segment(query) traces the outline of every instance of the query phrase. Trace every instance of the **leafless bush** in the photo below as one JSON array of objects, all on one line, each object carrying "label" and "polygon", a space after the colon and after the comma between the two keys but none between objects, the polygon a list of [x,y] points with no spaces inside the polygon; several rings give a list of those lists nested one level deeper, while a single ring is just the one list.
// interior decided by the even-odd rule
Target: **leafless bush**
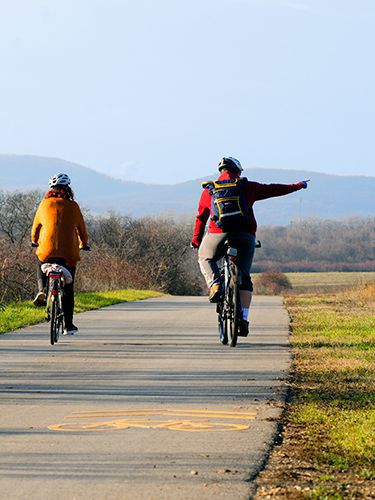
[{"label": "leafless bush", "polygon": [[255,287],[256,293],[268,295],[278,295],[284,291],[292,289],[291,283],[286,275],[281,272],[277,270],[271,270],[262,273],[255,281]]},{"label": "leafless bush", "polygon": [[147,288],[148,281],[144,271],[138,266],[129,264],[126,260],[115,254],[111,248],[103,248],[93,244],[92,252],[83,256],[79,269],[76,286],[78,290],[87,291],[112,290],[117,289],[139,288],[143,289]]},{"label": "leafless bush", "polygon": [[9,193],[0,192],[0,302],[6,302],[14,300],[23,300],[30,297],[35,287],[35,258],[32,254],[29,244],[31,227],[35,211],[42,195],[38,192],[24,193],[21,192]]},{"label": "leafless bush", "polygon": [[0,192],[0,233],[9,243],[16,245],[21,245],[26,242],[28,243],[30,239],[30,233],[33,220],[36,209],[43,195],[37,191],[31,192],[16,192],[10,193],[4,192]]},{"label": "leafless bush", "polygon": [[104,285],[109,288],[128,287],[136,287],[156,289],[167,293],[180,294],[193,294],[202,293],[203,281],[198,268],[196,257],[189,247],[192,230],[191,223],[160,217],[135,219],[118,215],[112,213],[105,217],[90,218],[88,222],[91,239],[95,245],[95,251],[84,262],[82,270],[81,282],[84,287],[88,286],[87,275],[90,271],[87,266],[98,269],[97,280],[100,276],[101,285],[97,284],[93,275],[89,286],[97,288]]},{"label": "leafless bush", "polygon": [[10,243],[0,237],[0,301],[23,300],[30,297],[34,289],[34,284],[35,280],[34,276],[35,272],[35,258],[32,254],[30,249],[24,244],[18,246]]}]

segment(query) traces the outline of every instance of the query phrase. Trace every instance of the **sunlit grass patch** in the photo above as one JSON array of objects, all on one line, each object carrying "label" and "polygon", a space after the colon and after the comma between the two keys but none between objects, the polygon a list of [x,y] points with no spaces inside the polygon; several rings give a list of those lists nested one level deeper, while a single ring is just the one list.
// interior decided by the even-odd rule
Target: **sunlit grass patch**
[{"label": "sunlit grass patch", "polygon": [[[304,435],[308,438],[304,447],[313,462],[319,465],[324,464],[339,468],[352,467],[358,475],[363,466],[374,465],[372,434],[375,424],[374,359],[375,321],[373,303],[375,287],[363,287],[356,292],[315,296],[288,297],[286,301],[292,320],[293,333],[292,338],[296,360],[296,369],[300,374],[298,386],[295,390],[295,404],[289,418],[297,424],[304,424]],[[357,307],[356,300],[358,296],[363,301],[361,309]]]},{"label": "sunlit grass patch", "polygon": [[0,312],[0,333],[2,333],[16,329],[26,325],[36,324],[43,321],[45,316],[44,310],[36,308],[30,300],[26,302],[17,302],[8,304],[4,311]]},{"label": "sunlit grass patch", "polygon": [[358,289],[338,293],[293,295],[286,297],[286,303],[291,319],[291,338],[294,356],[294,375],[291,387],[291,402],[286,412],[284,422],[283,443],[273,451],[269,466],[261,476],[261,493],[256,497],[283,498],[309,498],[324,499],[369,498],[375,496],[375,489],[371,480],[375,479],[375,362],[375,286],[367,285]]},{"label": "sunlit grass patch", "polygon": [[298,406],[291,414],[291,418],[298,424],[304,427],[305,451],[311,459],[341,469],[355,468],[359,471],[363,466],[368,470],[373,464],[373,450],[374,444],[373,431],[375,423],[374,413],[369,409],[360,411],[349,409],[344,412],[339,408],[333,406],[329,407],[313,403],[307,403]]},{"label": "sunlit grass patch", "polygon": [[[77,313],[112,305],[118,303],[145,299],[162,295],[158,292],[145,290],[115,290],[113,291],[87,293],[77,293],[75,299],[75,312]],[[8,332],[22,327],[39,323],[45,320],[45,312],[44,308],[36,308],[30,300],[26,302],[18,302],[7,304],[5,310],[0,312],[0,333]]]}]

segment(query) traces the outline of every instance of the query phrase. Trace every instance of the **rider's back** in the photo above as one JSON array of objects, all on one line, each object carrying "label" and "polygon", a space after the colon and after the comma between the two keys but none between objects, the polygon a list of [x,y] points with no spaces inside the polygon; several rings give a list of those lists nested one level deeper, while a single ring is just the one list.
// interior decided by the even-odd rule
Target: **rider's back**
[{"label": "rider's back", "polygon": [[36,253],[40,261],[45,261],[52,258],[61,258],[65,259],[67,264],[74,267],[80,259],[79,248],[87,245],[87,232],[80,208],[76,202],[71,200],[57,197],[45,198],[40,204],[34,219],[32,231],[32,240],[38,242],[38,247]]}]

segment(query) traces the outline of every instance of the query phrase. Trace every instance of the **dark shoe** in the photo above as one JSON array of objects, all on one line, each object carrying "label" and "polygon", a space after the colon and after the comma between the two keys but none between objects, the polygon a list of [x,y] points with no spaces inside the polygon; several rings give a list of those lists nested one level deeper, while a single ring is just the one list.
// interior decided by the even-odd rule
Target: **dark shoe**
[{"label": "dark shoe", "polygon": [[245,337],[247,337],[249,333],[249,322],[243,319],[240,322],[238,336]]},{"label": "dark shoe", "polygon": [[39,291],[33,301],[34,305],[37,307],[42,307],[46,305],[46,296],[44,292],[43,291]]},{"label": "dark shoe", "polygon": [[209,301],[212,303],[217,303],[220,301],[222,293],[221,290],[221,285],[219,284],[215,284],[211,286],[209,294]]},{"label": "dark shoe", "polygon": [[78,332],[78,328],[74,325],[73,324],[68,327],[65,327],[63,333],[63,335],[73,335]]}]

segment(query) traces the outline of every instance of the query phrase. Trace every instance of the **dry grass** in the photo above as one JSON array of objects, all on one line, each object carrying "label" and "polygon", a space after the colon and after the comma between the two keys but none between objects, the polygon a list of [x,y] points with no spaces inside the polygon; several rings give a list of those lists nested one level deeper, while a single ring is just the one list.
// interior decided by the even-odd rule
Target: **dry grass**
[{"label": "dry grass", "polygon": [[375,490],[371,482],[375,477],[374,435],[375,421],[374,351],[375,343],[375,283],[333,294],[289,296],[285,299],[292,318],[292,340],[295,363],[295,371],[291,384],[291,400],[284,417],[283,442],[274,449],[268,466],[259,477],[257,498],[309,498],[330,499],[353,498],[375,498]]},{"label": "dry grass", "polygon": [[290,273],[285,273],[291,283],[294,290],[298,293],[312,293],[331,292],[335,293],[339,290],[344,290],[355,287],[361,287],[368,283],[375,283],[375,272],[292,272]]}]

